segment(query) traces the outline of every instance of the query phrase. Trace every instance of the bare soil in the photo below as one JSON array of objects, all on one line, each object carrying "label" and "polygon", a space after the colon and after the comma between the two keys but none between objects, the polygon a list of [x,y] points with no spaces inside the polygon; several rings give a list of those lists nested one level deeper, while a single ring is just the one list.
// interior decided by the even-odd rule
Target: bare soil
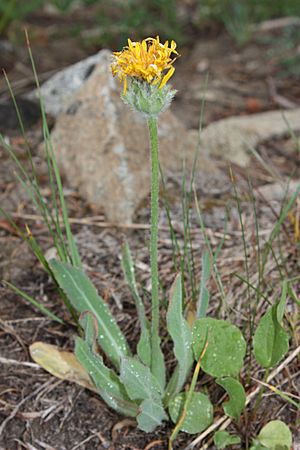
[{"label": "bare soil", "polygon": [[[0,321],[0,445],[3,450],[28,449],[49,450],[102,449],[119,450],[166,449],[171,426],[166,424],[154,433],[146,434],[108,408],[97,395],[72,384],[56,379],[31,362],[28,352],[29,345],[40,340],[73,350],[75,329],[52,284],[5,218],[0,216],[0,277],[11,281],[37,299],[66,320],[67,325],[62,326],[52,322],[5,287],[1,286]],[[198,128],[201,98],[208,73],[204,123],[237,114],[248,114],[300,104],[299,80],[284,71],[282,64],[281,34],[277,30],[275,47],[263,36],[258,36],[241,49],[225,34],[208,37],[195,35],[182,50],[174,81],[178,93],[172,109],[189,128]],[[102,211],[94,211],[65,184],[70,216],[77,221],[73,229],[86,270],[109,305],[133,348],[138,338],[138,324],[133,302],[123,280],[120,262],[120,250],[123,239],[128,238],[136,262],[138,283],[143,286],[146,308],[149,313],[150,272],[148,252],[149,232],[143,225],[149,223],[148,201],[138,210],[133,228],[107,227]],[[234,192],[226,165],[223,173],[228,187],[212,191],[197,189],[207,233],[215,249],[222,240],[226,221],[226,234],[218,263],[226,294],[228,308],[225,315],[249,334],[249,304],[257,302],[257,320],[267,306],[267,302],[244,284],[237,276],[246,277],[244,241]],[[260,195],[259,188],[275,182],[267,169],[253,159],[248,169],[233,167],[245,231],[244,237],[250,281],[256,286],[258,278],[255,214],[259,225],[260,246],[266,241],[281,211],[282,201],[273,198],[272,193]],[[279,296],[281,277],[296,277],[299,272],[299,241],[295,242],[293,218],[299,218],[299,202],[288,220],[283,223],[281,234],[274,244],[274,253],[268,257],[263,287],[270,303]],[[47,34],[54,22],[45,18],[42,26],[34,25],[35,35],[32,44],[41,78],[46,79],[49,73],[78,60],[99,49],[80,47],[74,37],[63,41]],[[27,216],[35,213],[13,175],[14,167],[0,147],[0,202],[2,207],[13,213],[21,227],[27,223],[46,251],[52,248],[45,228],[38,219]],[[252,439],[268,420],[281,418],[291,427],[295,441],[300,442],[299,424],[299,414],[295,407],[266,390],[265,397],[257,413],[251,419],[252,403],[238,426],[230,425],[229,430],[241,433],[242,445],[236,448],[247,448]],[[282,179],[299,179],[299,152],[290,136],[265,142],[257,150],[264,160],[269,162]],[[4,62],[19,96],[32,88],[32,81],[26,52],[22,46],[17,46]],[[166,214],[162,206],[160,220],[159,251],[160,274],[166,297],[174,276],[171,241]],[[171,206],[173,224],[181,243],[183,239],[181,200],[181,174],[173,174],[168,179],[166,194]],[[273,379],[274,386],[299,397],[300,385],[298,360],[296,358]],[[196,276],[199,281],[204,240],[192,200],[191,227]],[[37,116],[33,111],[29,132],[46,198],[49,194],[43,160],[36,149],[42,137]],[[216,407],[215,419],[222,415],[223,392],[204,374],[199,377],[198,388],[207,390]],[[9,136],[19,155],[26,161],[24,142],[13,120],[5,126],[5,114],[0,127]],[[291,351],[299,345],[299,317],[294,303],[289,301],[287,313],[292,331]],[[212,279],[209,286],[211,297],[209,313],[213,317],[218,314],[221,300],[216,282]],[[183,450],[195,437],[180,433],[174,448]],[[241,375],[248,394],[257,386],[245,372]],[[174,365],[172,347],[164,346],[169,371]],[[0,100],[7,102],[7,92],[2,79],[0,83]],[[263,373],[252,363],[252,373],[260,379]],[[300,280],[293,284],[296,294],[300,294]],[[81,218],[93,218],[89,224],[80,224]],[[254,210],[251,191],[255,194],[256,201]],[[248,177],[251,181],[253,192],[249,188]],[[208,448],[215,448],[209,439]]]}]

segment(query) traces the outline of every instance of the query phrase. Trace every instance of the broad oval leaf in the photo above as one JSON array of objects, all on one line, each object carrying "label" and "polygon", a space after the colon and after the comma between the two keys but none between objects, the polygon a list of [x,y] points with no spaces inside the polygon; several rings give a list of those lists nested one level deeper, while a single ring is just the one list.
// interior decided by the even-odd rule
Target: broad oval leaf
[{"label": "broad oval leaf", "polygon": [[[213,407],[209,399],[205,394],[198,392],[193,392],[191,400],[184,420],[180,429],[185,432],[191,434],[198,433],[204,430],[212,423],[213,417]],[[169,406],[169,411],[172,421],[176,424],[181,416],[186,399],[187,393],[180,393],[173,399]]]},{"label": "broad oval leaf", "polygon": [[176,377],[176,382],[172,389],[172,394],[180,391],[184,384],[187,376],[193,363],[192,338],[191,331],[183,315],[182,308],[182,289],[181,276],[177,275],[171,290],[170,301],[167,313],[167,329],[174,343],[174,353],[178,362],[178,371]]},{"label": "broad oval leaf", "polygon": [[218,450],[219,449],[223,449],[227,447],[228,446],[233,445],[240,444],[241,440],[239,436],[233,435],[232,435],[228,432],[224,430],[221,430],[214,433],[214,442]]},{"label": "broad oval leaf", "polygon": [[49,264],[57,282],[65,293],[75,309],[81,314],[87,311],[92,312],[97,321],[99,330],[98,335],[98,341],[100,346],[117,368],[119,368],[121,358],[130,354],[126,340],[112,315],[104,301],[98,294],[95,287],[83,271],[68,264],[60,262],[52,259]]},{"label": "broad oval leaf", "polygon": [[201,361],[201,366],[202,370],[212,376],[216,377],[231,376],[236,377],[243,366],[243,362],[246,351],[246,343],[239,329],[235,326],[223,320],[219,320],[211,318],[201,318],[196,321],[193,328],[193,348],[196,361],[198,361],[207,341],[207,347],[204,355]]},{"label": "broad oval leaf", "polygon": [[278,363],[287,352],[289,347],[288,336],[278,320],[278,316],[281,317],[282,311],[282,303],[280,302],[269,309],[261,319],[256,330],[253,340],[254,355],[257,361],[262,367],[267,368],[273,367],[274,365]]},{"label": "broad oval leaf", "polygon": [[227,402],[223,402],[223,407],[225,414],[234,419],[238,421],[242,412],[244,409],[246,401],[246,396],[245,391],[241,383],[237,380],[231,377],[226,377],[215,380],[218,384],[224,388],[228,394],[231,399]]},{"label": "broad oval leaf", "polygon": [[279,420],[274,420],[265,425],[262,429],[257,437],[258,441],[264,446],[271,450],[289,450],[292,445],[292,436],[291,432],[288,427],[285,423]]}]

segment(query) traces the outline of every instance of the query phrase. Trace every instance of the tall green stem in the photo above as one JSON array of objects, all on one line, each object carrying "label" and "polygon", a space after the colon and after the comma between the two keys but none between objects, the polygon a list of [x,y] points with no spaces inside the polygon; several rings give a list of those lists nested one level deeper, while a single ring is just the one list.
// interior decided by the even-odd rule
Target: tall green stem
[{"label": "tall green stem", "polygon": [[158,234],[158,222],[159,200],[159,171],[158,148],[157,125],[157,119],[152,117],[148,120],[148,124],[150,136],[151,158],[151,227],[150,250],[151,274],[152,296],[152,303],[151,307],[152,311],[151,332],[151,370],[158,380],[162,387],[164,387],[165,381],[165,369],[162,352],[160,348],[159,327],[159,289],[158,266],[158,252],[157,248]]}]

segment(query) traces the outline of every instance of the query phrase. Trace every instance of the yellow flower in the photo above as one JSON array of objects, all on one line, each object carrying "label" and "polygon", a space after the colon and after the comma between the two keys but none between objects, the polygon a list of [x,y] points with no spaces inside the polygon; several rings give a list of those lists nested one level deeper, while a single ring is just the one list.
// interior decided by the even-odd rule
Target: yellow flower
[{"label": "yellow flower", "polygon": [[[170,46],[168,40],[163,44],[161,44],[158,35],[155,39],[150,37],[140,42],[133,42],[128,38],[128,45],[120,52],[113,52],[114,61],[111,66],[113,76],[118,76],[119,80],[124,83],[124,94],[126,93],[127,85],[127,77],[134,77],[137,79],[143,80],[153,85],[159,84],[159,88],[162,88],[172,76],[175,70],[173,64],[178,55],[176,48],[176,44],[172,39]],[[170,56],[173,54],[177,55],[174,59]]]}]

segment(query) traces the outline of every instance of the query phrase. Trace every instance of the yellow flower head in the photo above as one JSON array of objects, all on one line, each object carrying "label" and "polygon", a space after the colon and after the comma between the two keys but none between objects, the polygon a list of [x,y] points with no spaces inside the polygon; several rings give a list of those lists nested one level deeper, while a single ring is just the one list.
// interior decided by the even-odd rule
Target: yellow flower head
[{"label": "yellow flower head", "polygon": [[[141,42],[133,42],[128,38],[128,45],[120,52],[113,52],[114,61],[111,66],[113,76],[118,76],[121,82],[124,81],[124,94],[126,93],[127,83],[127,77],[135,77],[136,79],[143,80],[150,84],[154,85],[159,84],[159,88],[162,88],[172,76],[175,70],[173,64],[178,54],[176,50],[176,44],[172,39],[170,46],[168,40],[163,44],[161,44],[158,36],[155,38],[149,38],[145,39]],[[173,59],[172,54],[177,55]]]}]

